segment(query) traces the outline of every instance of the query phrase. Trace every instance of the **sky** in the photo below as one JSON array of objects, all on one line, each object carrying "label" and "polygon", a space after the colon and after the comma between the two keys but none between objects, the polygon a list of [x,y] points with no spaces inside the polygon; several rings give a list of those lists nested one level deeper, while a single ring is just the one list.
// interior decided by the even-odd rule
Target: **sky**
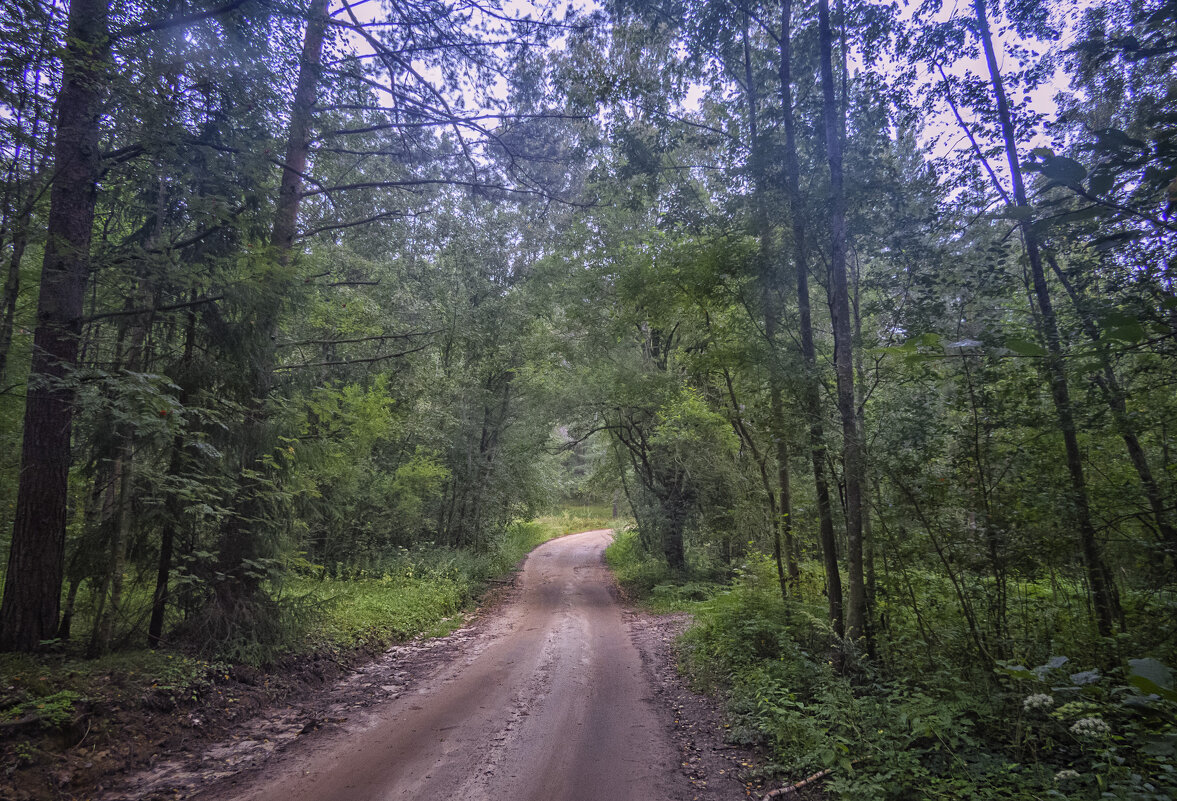
[{"label": "sky", "polygon": [[[939,158],[970,145],[946,102],[941,101],[939,112],[926,120],[923,141],[931,156]],[[505,0],[504,9],[508,15],[536,19],[555,18],[564,19],[571,10],[587,14],[600,8],[597,0]],[[1054,23],[1064,32],[1059,42],[1019,42],[1034,51],[1058,53],[1074,42],[1076,22],[1084,11],[1098,0],[1062,0],[1054,10]],[[1041,113],[1049,120],[1056,116],[1058,94],[1069,89],[1065,74],[1057,69],[1052,78],[1028,93],[1011,92],[1011,100],[1017,102],[1027,97],[1031,108]],[[994,23],[995,43],[1003,72],[1011,70],[1017,65],[1005,44],[1012,40],[1014,33]],[[960,76],[967,72],[987,78],[987,69],[983,58],[962,58],[946,68],[949,73]],[[972,0],[947,0],[934,19],[947,20],[957,16],[972,16]],[[381,13],[381,0],[367,0],[353,7],[361,21],[372,20]],[[703,86],[691,87],[684,104],[684,111],[698,111],[704,92]],[[910,21],[918,6],[909,0],[900,0],[899,17]],[[916,77],[930,86],[939,82],[939,76],[924,67]],[[443,85],[442,76],[434,69],[422,64],[421,72],[438,86]],[[894,63],[882,68],[894,78],[909,66]],[[1025,144],[1027,148],[1049,145],[1044,134]],[[850,68],[854,73],[864,68],[861,60],[851,53]],[[354,46],[359,53],[370,52],[364,42],[355,36]],[[506,85],[501,83],[493,92],[501,97],[505,95]],[[1004,175],[1002,165],[994,162],[993,167]],[[342,7],[338,0],[331,5],[334,10]],[[562,40],[557,38],[552,46],[561,47]]]}]

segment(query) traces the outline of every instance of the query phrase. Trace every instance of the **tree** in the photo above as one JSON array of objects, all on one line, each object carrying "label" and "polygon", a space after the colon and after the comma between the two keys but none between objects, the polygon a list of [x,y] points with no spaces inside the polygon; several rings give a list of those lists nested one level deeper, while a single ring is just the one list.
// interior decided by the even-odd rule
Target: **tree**
[{"label": "tree", "polygon": [[846,256],[845,204],[842,149],[845,136],[845,114],[835,97],[833,65],[833,37],[827,0],[819,0],[819,26],[820,58],[825,144],[830,174],[830,259],[829,270],[831,311],[833,323],[838,408],[842,423],[844,465],[848,577],[846,634],[853,643],[866,635],[866,597],[863,564],[863,499],[865,462],[858,422],[854,384],[854,366]]},{"label": "tree", "polygon": [[17,511],[0,615],[0,650],[33,651],[56,634],[63,571],[73,389],[71,371],[76,361],[82,322],[84,292],[89,274],[91,232],[101,160],[98,138],[104,73],[108,51],[108,5],[90,0],[74,0],[70,5],[62,83],[55,106],[54,178],[38,304],[37,320],[26,407]]},{"label": "tree", "polygon": [[[1089,503],[1088,492],[1064,362],[1063,348],[1050,291],[1043,266],[1037,235],[1026,218],[1020,226],[1047,351],[1046,364],[1051,393],[1064,442],[1080,545],[1086,565],[1098,630],[1104,637],[1111,633],[1116,614],[1113,586],[1097,540]],[[974,0],[975,21],[984,52],[993,94],[996,102],[1001,135],[1013,189],[1012,195],[1014,208],[1029,210],[1017,146],[1017,137],[993,43],[984,0]]]}]

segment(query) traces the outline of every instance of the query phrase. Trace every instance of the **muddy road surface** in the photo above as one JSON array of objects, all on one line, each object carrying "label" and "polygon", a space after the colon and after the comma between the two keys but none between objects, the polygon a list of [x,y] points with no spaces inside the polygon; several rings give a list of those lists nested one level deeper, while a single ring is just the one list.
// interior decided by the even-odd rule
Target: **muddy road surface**
[{"label": "muddy road surface", "polygon": [[517,595],[462,655],[395,699],[375,706],[361,723],[296,744],[253,776],[241,777],[236,787],[217,786],[201,797],[245,801],[391,801],[395,799],[462,799],[466,801],[624,801],[628,799],[693,799],[698,793],[679,769],[679,752],[652,704],[652,691],[601,556],[610,539],[609,531],[593,531],[556,539],[535,550],[526,561]]}]

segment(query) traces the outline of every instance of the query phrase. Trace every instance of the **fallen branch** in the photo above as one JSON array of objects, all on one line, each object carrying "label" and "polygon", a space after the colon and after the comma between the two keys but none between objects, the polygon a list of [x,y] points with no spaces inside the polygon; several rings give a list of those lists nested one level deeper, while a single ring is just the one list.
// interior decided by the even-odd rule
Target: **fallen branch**
[{"label": "fallen branch", "polygon": [[27,712],[19,718],[0,721],[0,732],[19,729],[35,723],[39,724],[43,718],[35,712]]},{"label": "fallen branch", "polygon": [[821,771],[791,785],[775,789],[765,794],[761,801],[767,801],[774,798],[792,798],[799,797],[799,791],[803,789],[807,786],[815,783],[827,777],[833,772],[832,768]]}]

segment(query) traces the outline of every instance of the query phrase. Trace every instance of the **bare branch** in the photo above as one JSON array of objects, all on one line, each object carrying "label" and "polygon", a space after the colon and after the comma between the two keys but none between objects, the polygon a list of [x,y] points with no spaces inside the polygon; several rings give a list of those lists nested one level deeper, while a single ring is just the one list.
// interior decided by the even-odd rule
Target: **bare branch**
[{"label": "bare branch", "polygon": [[401,357],[426,349],[431,343],[427,343],[418,347],[394,353],[380,355],[375,357],[345,360],[337,360],[305,363],[301,364],[280,366],[275,368],[275,372],[308,368],[312,367],[341,366],[360,364],[368,364]]},{"label": "bare branch", "polygon": [[396,334],[377,335],[343,339],[311,339],[296,341],[277,343],[275,347],[293,347],[309,345],[326,345],[353,344],[366,342],[408,339],[415,337],[433,335],[441,332],[446,329],[432,329],[434,330]]},{"label": "bare branch", "polygon": [[346,184],[312,190],[304,193],[305,196],[358,189],[408,189],[425,186],[458,186],[472,189],[538,196],[569,206],[578,207],[588,207],[592,205],[555,197],[543,190],[514,187],[502,184],[491,184],[474,180],[448,179],[406,179],[397,181],[380,181]]},{"label": "bare branch", "polygon": [[220,301],[224,299],[225,295],[217,295],[184,302],[161,306],[141,308],[99,313],[83,318],[83,323],[89,323],[100,320],[118,317],[144,315],[177,310]]},{"label": "bare branch", "polygon": [[391,211],[376,214],[362,219],[326,225],[306,231],[300,235],[299,239],[306,239],[326,232],[351,228],[386,219],[416,218],[417,214],[401,211]]},{"label": "bare branch", "polygon": [[959,111],[953,96],[951,84],[942,66],[938,61],[933,61],[942,78],[946,98],[956,118],[959,125],[969,140],[975,154],[989,175],[997,191],[1006,203],[1010,204],[1009,196],[987,159]]}]

